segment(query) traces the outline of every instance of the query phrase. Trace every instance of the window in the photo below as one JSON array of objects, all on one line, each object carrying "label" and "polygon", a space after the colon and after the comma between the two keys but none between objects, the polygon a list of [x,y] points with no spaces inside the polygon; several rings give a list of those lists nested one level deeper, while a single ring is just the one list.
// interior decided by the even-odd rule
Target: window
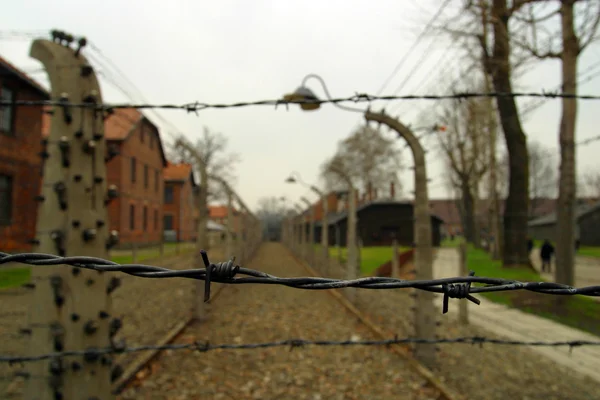
[{"label": "window", "polygon": [[167,204],[173,204],[174,200],[173,187],[171,186],[165,186],[164,193],[164,203]]},{"label": "window", "polygon": [[159,188],[159,171],[157,170],[155,170],[155,188],[155,192],[158,192]]},{"label": "window", "polygon": [[[13,131],[15,109],[14,105],[4,107],[0,107],[0,131],[6,134],[10,135],[14,135],[14,129]],[[15,94],[13,90],[3,85],[0,89],[0,100],[14,103],[15,99]]]},{"label": "window", "polygon": [[154,230],[157,231],[158,229],[158,210],[154,210]]},{"label": "window", "polygon": [[136,162],[135,158],[132,157],[131,160],[131,183],[135,183],[136,181]]},{"label": "window", "polygon": [[147,221],[148,219],[148,211],[147,206],[144,206],[143,211],[143,230],[146,231],[147,231],[148,225]]},{"label": "window", "polygon": [[13,177],[6,175],[0,175],[0,226],[4,226],[11,225],[12,213],[12,205],[13,183]]},{"label": "window", "polygon": [[135,228],[135,207],[132,203],[129,208],[129,227],[132,232]]},{"label": "window", "polygon": [[148,165],[144,165],[144,187],[147,188],[148,188],[149,182],[149,172]]},{"label": "window", "polygon": [[172,230],[173,230],[173,216],[171,215],[165,214],[163,220],[164,218],[164,224],[163,222],[164,229],[165,231]]}]

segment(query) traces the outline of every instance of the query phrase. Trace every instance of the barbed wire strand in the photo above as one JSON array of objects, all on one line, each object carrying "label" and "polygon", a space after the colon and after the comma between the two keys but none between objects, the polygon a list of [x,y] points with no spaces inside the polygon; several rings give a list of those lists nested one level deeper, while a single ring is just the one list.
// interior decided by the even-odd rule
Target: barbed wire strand
[{"label": "barbed wire strand", "polygon": [[[582,295],[594,297],[600,296],[600,286],[592,286],[577,288],[557,283],[545,282],[524,282],[499,278],[481,277],[474,276],[474,271],[465,277],[454,277],[425,280],[406,280],[384,277],[371,277],[347,280],[313,277],[298,277],[284,278],[236,265],[234,257],[228,261],[214,264],[209,261],[206,251],[200,251],[205,268],[174,270],[162,267],[139,264],[121,264],[100,258],[79,256],[65,257],[40,253],[24,253],[11,255],[0,252],[0,265],[15,262],[38,266],[68,265],[86,269],[109,272],[120,272],[143,278],[185,278],[205,281],[205,290],[204,301],[208,302],[210,298],[210,282],[229,284],[257,284],[280,285],[297,289],[314,290],[322,290],[348,288],[375,289],[406,289],[410,288],[444,294],[443,313],[448,313],[448,302],[450,298],[465,299],[479,305],[480,301],[470,294],[491,292],[523,290],[552,295]],[[483,284],[487,286],[470,286],[475,283]],[[247,276],[235,278],[238,274]]]},{"label": "barbed wire strand", "polygon": [[24,100],[12,101],[0,100],[0,106],[66,106],[78,108],[116,109],[123,108],[150,109],[178,109],[190,112],[196,112],[208,109],[215,109],[243,107],[264,105],[269,106],[276,106],[294,104],[334,104],[346,102],[358,103],[376,101],[409,100],[463,99],[485,97],[527,97],[550,98],[574,98],[582,100],[600,100],[600,95],[583,95],[563,93],[556,91],[544,91],[540,92],[464,92],[442,95],[425,95],[379,96],[358,93],[352,96],[318,100],[311,99],[295,100],[286,100],[282,99],[227,103],[206,103],[198,102],[182,104],[160,104],[106,103],[100,104],[85,102],[80,103],[51,100],[30,101]]},{"label": "barbed wire strand", "polygon": [[523,341],[496,339],[476,336],[468,337],[430,339],[416,338],[400,338],[396,337],[392,339],[380,340],[345,340],[341,341],[321,340],[291,339],[269,342],[234,344],[218,344],[214,345],[207,341],[203,342],[197,341],[193,343],[158,345],[148,345],[131,347],[121,346],[116,346],[104,348],[92,348],[85,350],[68,351],[29,356],[0,355],[0,362],[12,364],[42,361],[50,359],[77,356],[83,356],[89,359],[109,354],[129,353],[153,350],[157,351],[176,350],[191,350],[203,352],[218,350],[248,350],[278,347],[289,347],[291,349],[308,346],[385,346],[407,344],[463,344],[480,345],[487,344],[521,346],[552,347],[568,346],[570,348],[585,346],[600,346],[600,341],[589,341],[585,340],[573,341]]}]

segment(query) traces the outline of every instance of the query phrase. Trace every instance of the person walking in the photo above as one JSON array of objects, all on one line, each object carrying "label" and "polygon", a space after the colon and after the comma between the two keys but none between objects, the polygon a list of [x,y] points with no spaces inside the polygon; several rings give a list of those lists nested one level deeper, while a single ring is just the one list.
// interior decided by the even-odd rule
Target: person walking
[{"label": "person walking", "polygon": [[550,240],[545,239],[543,245],[541,246],[540,255],[542,262],[542,272],[545,272],[546,268],[547,267],[549,274],[551,271],[551,259],[554,252],[554,248],[550,242],[548,241]]}]

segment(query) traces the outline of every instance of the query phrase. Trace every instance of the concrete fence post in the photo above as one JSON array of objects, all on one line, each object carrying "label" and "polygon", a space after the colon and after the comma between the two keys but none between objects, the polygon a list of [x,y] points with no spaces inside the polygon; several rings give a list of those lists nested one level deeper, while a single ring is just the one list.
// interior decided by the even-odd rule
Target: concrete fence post
[{"label": "concrete fence post", "polygon": [[[95,106],[102,103],[100,88],[94,70],[79,50],[87,43],[84,38],[74,41],[76,49],[70,48],[72,41],[67,42],[65,32],[53,32],[53,40],[34,40],[29,54],[42,63],[50,79],[51,99],[64,104],[54,106],[49,137],[44,143],[43,185],[41,195],[36,198],[39,203],[34,251],[62,256],[86,256],[107,259],[109,249],[118,242],[118,232],[109,230],[107,204],[118,195],[117,188],[106,184],[106,143],[104,135],[104,111]],[[109,348],[112,342],[111,324],[121,322],[112,315],[110,294],[118,285],[115,276],[109,282],[105,273],[63,265],[32,267],[33,286],[29,314],[30,342],[26,349],[31,356],[67,351],[83,351],[90,348]],[[25,382],[24,398],[28,400],[75,399],[112,399],[111,382],[112,356],[103,355],[93,362],[82,355],[67,358],[55,357],[43,361],[25,364],[31,378]],[[75,107],[68,103],[87,103],[89,107]]]},{"label": "concrete fence post", "polygon": [[395,278],[399,278],[400,274],[399,257],[399,252],[398,243],[397,239],[394,238],[392,244],[392,262],[391,277]]},{"label": "concrete fence post", "polygon": [[[468,276],[467,259],[467,246],[466,242],[462,241],[461,242],[458,249],[459,253],[459,276]],[[469,323],[468,312],[468,300],[463,299],[459,301],[459,322],[465,325]]]}]

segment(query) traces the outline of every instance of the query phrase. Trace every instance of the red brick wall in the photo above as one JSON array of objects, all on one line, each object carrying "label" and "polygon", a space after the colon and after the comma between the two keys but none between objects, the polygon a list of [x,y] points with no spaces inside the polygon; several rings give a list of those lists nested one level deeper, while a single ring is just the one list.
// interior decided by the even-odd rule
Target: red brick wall
[{"label": "red brick wall", "polygon": [[178,240],[183,241],[193,241],[196,237],[197,228],[195,224],[195,219],[193,214],[194,208],[194,199],[192,195],[192,188],[191,179],[184,182],[165,182],[165,186],[173,187],[173,196],[174,200],[172,204],[163,204],[163,211],[164,215],[173,215],[173,228],[177,233]]},{"label": "red brick wall", "polygon": [[[10,225],[0,227],[0,250],[15,251],[28,251],[32,247],[27,241],[35,237],[38,204],[33,198],[40,193],[41,175],[41,159],[39,154],[42,149],[42,107],[16,107],[14,117],[14,138],[0,132],[0,174],[11,176],[13,181],[12,200],[12,216]],[[14,80],[9,81],[5,78],[4,83],[0,74],[0,84],[7,84],[12,86],[17,100],[45,100],[43,96],[26,85]]]},{"label": "red brick wall", "polygon": [[[107,168],[108,184],[116,184],[119,190],[120,197],[113,201],[109,207],[110,222],[111,228],[120,231],[120,246],[129,247],[132,243],[145,244],[158,243],[162,237],[164,187],[162,171],[164,167],[157,135],[150,134],[152,127],[145,120],[143,125],[136,128],[120,145],[120,154],[108,163]],[[135,182],[131,183],[131,161],[133,157],[136,161],[136,177]],[[130,229],[130,205],[134,205],[134,230]],[[148,187],[144,185],[144,165],[148,166]],[[147,210],[147,225],[145,230],[143,224],[143,211],[145,206]],[[158,173],[158,186],[155,188],[155,177]],[[144,128],[144,140],[142,141],[142,128]],[[150,148],[150,137],[152,137],[153,144]],[[158,217],[155,225],[155,211]]]}]

